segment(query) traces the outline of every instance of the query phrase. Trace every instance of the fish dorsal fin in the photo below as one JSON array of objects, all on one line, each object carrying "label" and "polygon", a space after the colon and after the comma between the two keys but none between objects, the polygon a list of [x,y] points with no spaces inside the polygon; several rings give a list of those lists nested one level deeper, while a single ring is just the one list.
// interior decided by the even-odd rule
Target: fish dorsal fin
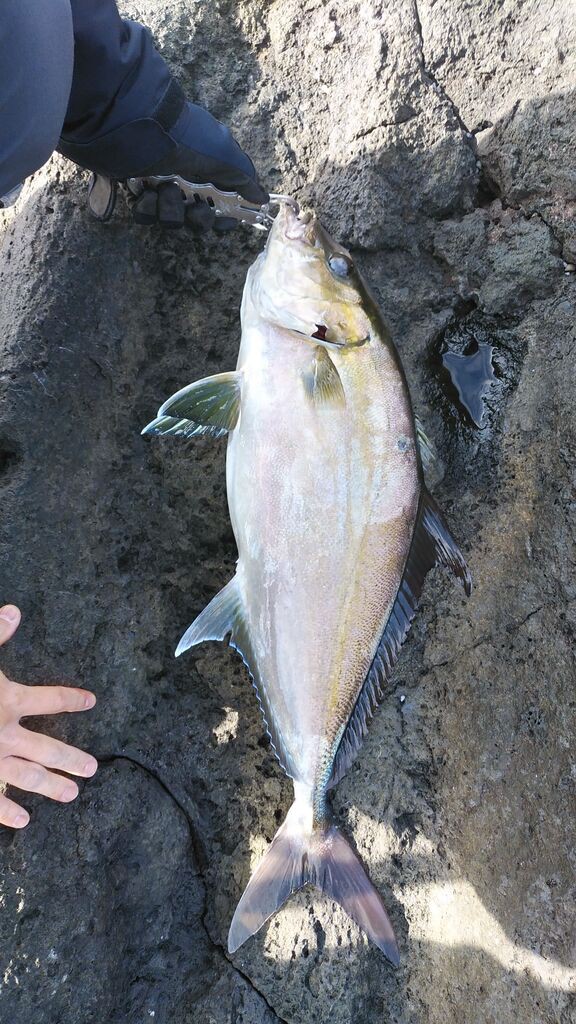
[{"label": "fish dorsal fin", "polygon": [[466,593],[470,595],[472,580],[462,553],[451,535],[441,511],[429,493],[423,488],[414,534],[404,573],[396,598],[367,676],[337,750],[329,785],[334,786],[345,774],[361,746],[371,718],[385,694],[385,689],[415,614],[427,573],[436,564],[447,565],[462,582]]},{"label": "fish dorsal fin", "polygon": [[274,719],[273,711],[269,703],[265,684],[259,675],[257,662],[252,647],[237,576],[234,576],[197,617],[182,637],[176,650],[177,657],[196,644],[209,640],[224,640],[229,633],[229,645],[239,653],[250,674],[258,702],[260,706],[265,726],[273,750],[282,768],[290,777],[294,777],[294,769]]},{"label": "fish dorsal fin", "polygon": [[427,485],[432,487],[442,479],[444,475],[444,466],[434,443],[427,434],[418,416],[415,416],[416,431],[422,465]]},{"label": "fish dorsal fin", "polygon": [[345,404],[345,397],[341,379],[335,366],[326,350],[320,346],[316,346],[309,364],[302,372],[302,379],[306,393],[314,403],[319,405],[324,403]]},{"label": "fish dorsal fin", "polygon": [[177,392],[162,405],[155,420],[146,426],[142,433],[149,433],[189,437],[204,434],[218,437],[234,429],[238,421],[240,406],[242,375],[238,370],[214,375],[193,383]]}]

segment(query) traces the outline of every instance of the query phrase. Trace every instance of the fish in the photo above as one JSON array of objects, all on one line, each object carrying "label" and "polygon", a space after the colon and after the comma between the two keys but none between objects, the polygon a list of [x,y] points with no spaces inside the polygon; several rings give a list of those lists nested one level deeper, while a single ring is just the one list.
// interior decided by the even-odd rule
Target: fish
[{"label": "fish", "polygon": [[189,384],[165,402],[143,433],[184,437],[228,435],[226,473],[229,510],[238,551],[237,572],[187,629],[176,650],[177,655],[206,640],[228,640],[247,666],[274,754],[295,788],[293,804],[242,894],[230,926],[227,946],[232,954],[261,927],[295,891],[312,884],[337,903],[395,965],[399,964],[399,946],[383,900],[331,811],[330,796],[358,753],[414,617],[427,572],[438,563],[449,567],[470,594],[471,578],[465,559],[425,481],[425,465],[433,461],[433,447],[414,414],[405,374],[387,326],[349,251],[336,242],[313,212],[300,214],[287,202],[279,208],[264,249],[248,271],[241,306],[242,335],[236,369]]}]

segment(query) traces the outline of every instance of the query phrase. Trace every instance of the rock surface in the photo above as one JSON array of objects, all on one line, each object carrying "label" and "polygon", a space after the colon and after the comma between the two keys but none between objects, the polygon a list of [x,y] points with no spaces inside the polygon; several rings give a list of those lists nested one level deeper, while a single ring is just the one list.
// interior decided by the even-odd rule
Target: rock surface
[{"label": "rock surface", "polygon": [[[233,572],[235,549],[226,509],[223,443],[155,443],[138,435],[163,398],[189,381],[234,365],[238,342],[238,307],[246,271],[262,242],[248,233],[200,239],[137,229],[122,215],[105,227],[90,221],[85,208],[83,175],[57,157],[29,183],[17,209],[3,216],[0,246],[0,503],[0,600],[20,603],[25,621],[1,662],[18,680],[83,682],[99,695],[94,713],[51,723],[52,733],[84,746],[101,758],[100,771],[70,807],[26,797],[33,822],[20,834],[2,831],[0,1019],[15,1024],[252,1024],[353,1021],[357,1024],[570,1024],[576,1012],[574,948],[574,722],[576,357],[574,95],[575,18],[571,1],[504,0],[496,6],[453,0],[344,2],[142,2],[126,2],[125,12],[146,22],[190,95],[229,123],[254,157],[266,184],[314,205],[340,240],[351,246],[393,329],[419,412],[442,455],[447,472],[435,490],[467,552],[476,586],[469,602],[448,576],[433,572],[387,699],[353,768],[337,789],[334,804],[389,906],[401,945],[402,967],[395,972],[334,905],[311,891],[298,894],[261,934],[230,957],[224,951],[229,920],[250,872],[290,805],[290,787],[269,751],[245,671],[232,651],[210,644],[175,662],[171,654],[183,629]],[[481,343],[492,346],[496,381],[489,386],[483,429],[470,422],[441,363],[446,350],[465,354]]]}]

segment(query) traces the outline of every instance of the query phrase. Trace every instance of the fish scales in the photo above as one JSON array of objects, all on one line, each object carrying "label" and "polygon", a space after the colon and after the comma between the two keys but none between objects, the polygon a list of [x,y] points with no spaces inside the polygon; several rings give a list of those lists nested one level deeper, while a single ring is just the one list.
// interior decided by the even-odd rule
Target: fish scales
[{"label": "fish scales", "polygon": [[411,623],[428,569],[439,562],[449,566],[470,592],[471,579],[465,562],[424,482],[420,450],[429,462],[433,447],[415,420],[401,363],[383,321],[348,252],[332,239],[314,216],[300,219],[288,204],[280,208],[264,251],[248,273],[242,304],[242,336],[237,369],[189,385],[166,402],[145,432],[188,437],[201,433],[228,434],[227,495],[238,552],[237,573],[184,633],[177,654],[204,640],[228,638],[249,669],[275,754],[294,782],[295,802],[249,881],[231,922],[228,942],[231,953],[259,929],[295,890],[312,883],[338,902],[395,965],[400,961],[397,941],[381,897],[330,812],[329,790],[344,774],[358,750]]}]

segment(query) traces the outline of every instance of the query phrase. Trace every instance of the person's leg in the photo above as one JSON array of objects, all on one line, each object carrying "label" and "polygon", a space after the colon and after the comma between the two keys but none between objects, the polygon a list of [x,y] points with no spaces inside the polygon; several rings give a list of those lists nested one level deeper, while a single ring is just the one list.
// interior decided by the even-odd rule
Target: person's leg
[{"label": "person's leg", "polygon": [[0,198],[8,193],[24,179],[44,164],[56,147],[66,113],[72,80],[73,60],[73,39],[70,0],[1,0],[0,9]]},{"label": "person's leg", "polygon": [[228,129],[200,107],[187,101],[164,60],[155,48],[149,31],[137,23],[120,19],[115,0],[71,0],[75,46],[74,73],[69,103],[58,151],[79,165],[109,179],[178,174],[190,181],[212,183],[223,189],[238,190],[254,202],[265,202],[268,194],[257,184],[254,165],[236,142]]},{"label": "person's leg", "polygon": [[130,176],[134,170],[162,157],[175,148],[167,133],[184,106],[185,98],[173,81],[168,67],[154,46],[150,32],[142,25],[121,18],[114,0],[71,0],[75,49],[73,81],[61,139],[58,148],[61,153],[82,166],[121,178]]},{"label": "person's leg", "polygon": [[224,190],[238,190],[247,199],[260,204],[269,198],[258,183],[254,166],[227,128],[202,108],[187,101],[160,54],[156,51],[149,31],[140,25],[120,18],[115,0],[0,0],[0,198],[45,162],[55,147],[65,156],[104,179],[120,180],[148,175],[178,175],[192,182],[209,182]]}]

